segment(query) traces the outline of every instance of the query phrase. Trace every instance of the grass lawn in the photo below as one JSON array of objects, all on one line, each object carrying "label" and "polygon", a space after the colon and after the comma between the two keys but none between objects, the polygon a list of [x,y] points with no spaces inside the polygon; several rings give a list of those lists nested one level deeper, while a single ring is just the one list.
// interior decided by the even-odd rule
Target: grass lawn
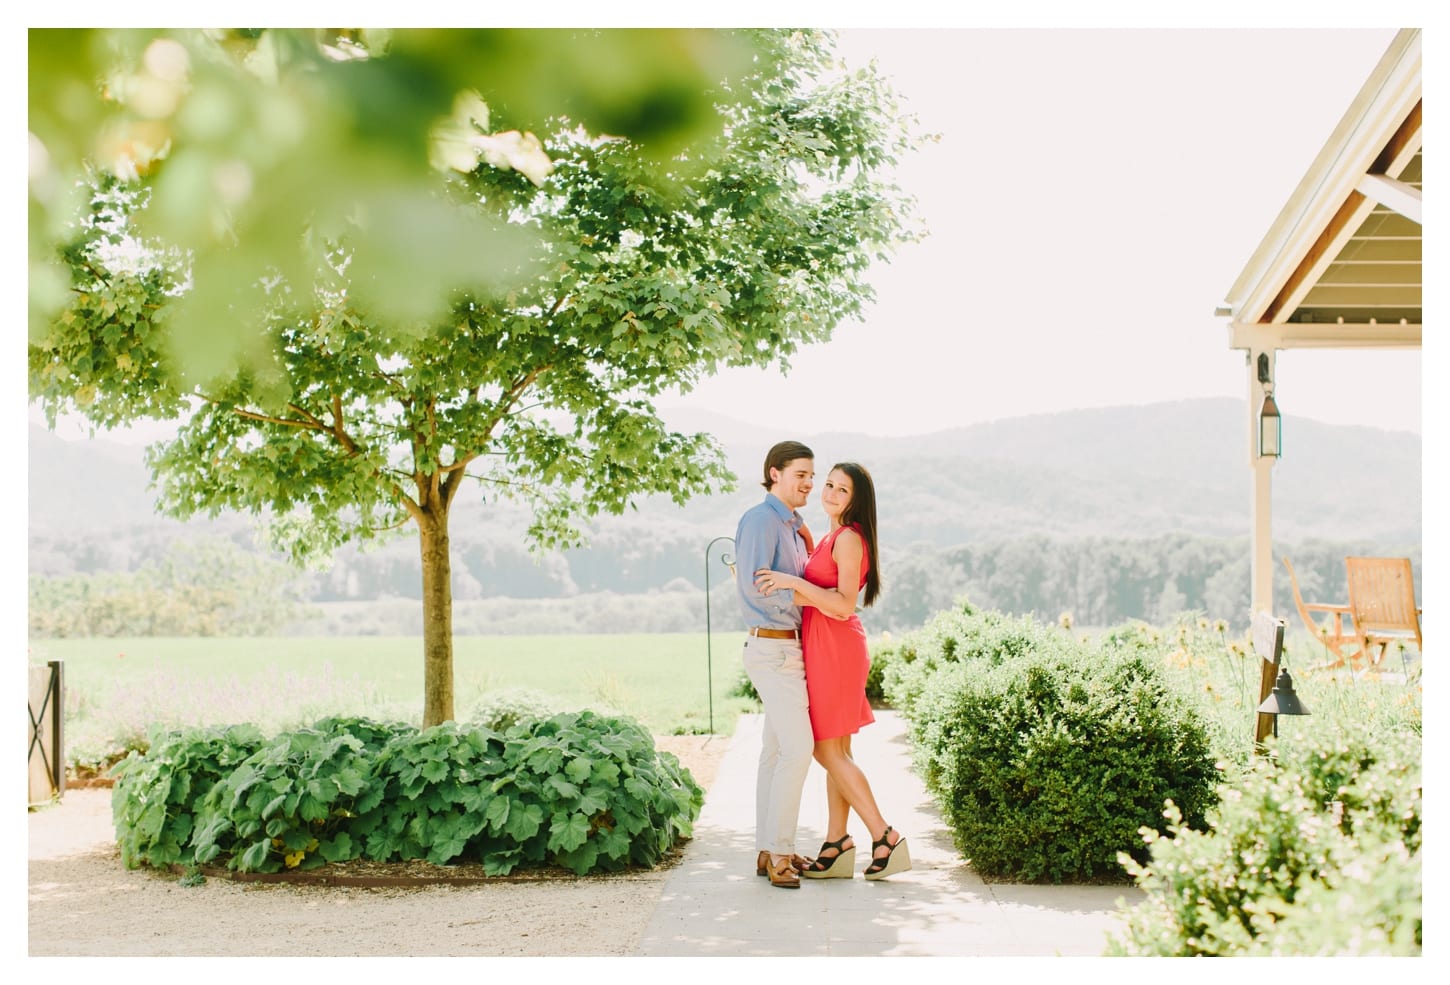
[{"label": "grass lawn", "polygon": [[[67,746],[83,758],[89,749],[143,734],[150,723],[213,725],[252,722],[267,730],[297,727],[331,714],[354,714],[419,723],[423,696],[422,640],[416,637],[33,639],[29,654],[30,662],[64,661]],[[485,697],[516,689],[542,693],[564,710],[587,707],[630,715],[658,734],[711,732],[719,734],[732,734],[737,714],[757,708],[749,699],[726,697],[739,675],[743,632],[718,632],[708,637],[706,633],[467,637],[455,639],[455,715],[464,720]],[[707,657],[714,687],[707,689]]]}]

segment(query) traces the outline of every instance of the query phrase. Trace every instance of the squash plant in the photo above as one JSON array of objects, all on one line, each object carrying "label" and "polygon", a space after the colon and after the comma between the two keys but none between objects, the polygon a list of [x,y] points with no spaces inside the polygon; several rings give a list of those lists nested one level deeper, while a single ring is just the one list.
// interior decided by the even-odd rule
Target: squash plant
[{"label": "squash plant", "polygon": [[381,793],[370,779],[377,751],[351,732],[304,729],[279,735],[239,765],[237,769],[210,789],[198,813],[194,849],[197,864],[212,862],[224,849],[230,853],[228,867],[243,871],[275,872],[284,867],[310,869],[327,862],[357,857],[346,823],[358,810],[369,808]]},{"label": "squash plant", "polygon": [[688,838],[703,803],[703,790],[673,754],[655,749],[652,736],[634,720],[583,711],[522,719],[505,730],[447,722],[427,729],[334,717],[266,741],[254,727],[176,732],[154,740],[151,752],[126,761],[113,800],[113,814],[126,865],[201,865],[223,861],[233,870],[271,872],[294,868],[306,869],[365,856],[378,861],[480,862],[490,875],[505,875],[522,866],[559,865],[579,874],[653,865],[682,838]]},{"label": "squash plant", "polygon": [[189,728],[166,732],[153,730],[145,755],[133,751],[113,768],[112,813],[123,864],[132,869],[143,863],[158,867],[194,863],[194,853],[188,845],[197,826],[197,808],[208,793],[267,742],[262,732],[252,725],[223,727]]},{"label": "squash plant", "polygon": [[656,751],[651,735],[633,721],[584,711],[524,720],[502,733],[480,726],[470,728],[448,722],[393,742],[382,752],[376,778],[385,787],[375,806],[358,818],[350,830],[366,840],[366,856],[379,861],[422,858],[438,864],[462,860],[479,860],[489,874],[504,875],[523,865],[556,864],[578,873],[654,864],[680,837],[688,837],[703,802],[703,791],[671,753]]}]

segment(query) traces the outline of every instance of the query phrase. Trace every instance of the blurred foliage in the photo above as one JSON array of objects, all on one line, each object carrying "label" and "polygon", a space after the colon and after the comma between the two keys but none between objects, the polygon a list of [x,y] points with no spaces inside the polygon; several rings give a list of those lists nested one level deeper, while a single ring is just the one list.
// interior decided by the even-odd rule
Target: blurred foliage
[{"label": "blurred foliage", "polygon": [[[138,218],[138,235],[164,241],[187,255],[188,304],[173,316],[173,331],[202,369],[242,348],[259,326],[245,312],[258,280],[279,277],[299,287],[313,282],[318,244],[346,232],[354,254],[377,274],[352,286],[378,315],[404,319],[441,315],[448,291],[501,269],[526,239],[493,217],[451,210],[440,196],[437,164],[458,164],[443,148],[462,126],[481,143],[467,149],[501,167],[519,166],[540,175],[537,134],[564,117],[597,133],[626,135],[647,159],[661,161],[719,128],[712,104],[721,82],[752,69],[759,53],[743,34],[699,30],[253,30],[33,29],[29,33],[31,327],[36,332],[65,307],[69,278],[55,250],[86,203],[86,188],[108,176],[145,185],[151,206]],[[508,124],[490,128],[489,109]]]}]

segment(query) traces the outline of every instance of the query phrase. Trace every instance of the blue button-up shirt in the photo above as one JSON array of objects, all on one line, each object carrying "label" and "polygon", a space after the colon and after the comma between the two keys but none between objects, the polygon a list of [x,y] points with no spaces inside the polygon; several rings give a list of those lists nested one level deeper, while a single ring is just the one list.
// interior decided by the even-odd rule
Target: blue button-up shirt
[{"label": "blue button-up shirt", "polygon": [[767,493],[763,502],[745,512],[738,525],[735,537],[737,563],[735,581],[743,618],[747,627],[797,629],[801,628],[801,611],[794,603],[794,592],[787,588],[763,595],[757,590],[754,573],[761,569],[771,569],[799,576],[803,574],[808,555],[803,541],[798,532],[803,523],[803,518],[772,493]]}]

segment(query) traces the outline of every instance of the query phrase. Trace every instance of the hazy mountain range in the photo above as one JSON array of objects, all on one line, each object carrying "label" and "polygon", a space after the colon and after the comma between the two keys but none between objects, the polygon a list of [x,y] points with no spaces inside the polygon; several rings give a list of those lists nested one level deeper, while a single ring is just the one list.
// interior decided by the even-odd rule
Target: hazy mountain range
[{"label": "hazy mountain range", "polygon": [[[498,589],[479,572],[492,569],[521,596],[612,589],[638,592],[682,577],[699,584],[702,551],[714,537],[731,535],[740,512],[763,496],[758,479],[765,449],[781,437],[802,440],[815,450],[818,483],[835,460],[854,459],[870,467],[877,482],[883,556],[918,544],[939,547],[1036,535],[1058,538],[1142,538],[1173,532],[1228,538],[1248,535],[1251,482],[1245,404],[1228,398],[1026,416],[906,437],[877,438],[860,434],[795,434],[752,427],[720,416],[671,414],[675,428],[709,431],[721,441],[740,480],[735,491],[697,498],[682,509],[662,498],[643,501],[637,511],[597,522],[592,547],[524,567],[523,515],[517,507],[484,506],[463,493],[454,512],[455,571],[472,571],[478,586],[462,585],[460,597],[494,594]],[[72,443],[32,424],[28,472],[31,574],[57,574],[133,567],[163,539],[249,523],[238,516],[181,523],[155,515],[140,447],[99,439]],[[1421,543],[1421,438],[1413,433],[1328,425],[1289,416],[1284,423],[1285,456],[1274,466],[1274,532],[1276,541],[1362,541],[1390,551]],[[416,540],[408,536],[368,556],[394,571],[395,595],[416,575]],[[814,495],[806,519],[822,529],[825,522]],[[338,554],[339,567],[363,564],[355,550]]]}]

